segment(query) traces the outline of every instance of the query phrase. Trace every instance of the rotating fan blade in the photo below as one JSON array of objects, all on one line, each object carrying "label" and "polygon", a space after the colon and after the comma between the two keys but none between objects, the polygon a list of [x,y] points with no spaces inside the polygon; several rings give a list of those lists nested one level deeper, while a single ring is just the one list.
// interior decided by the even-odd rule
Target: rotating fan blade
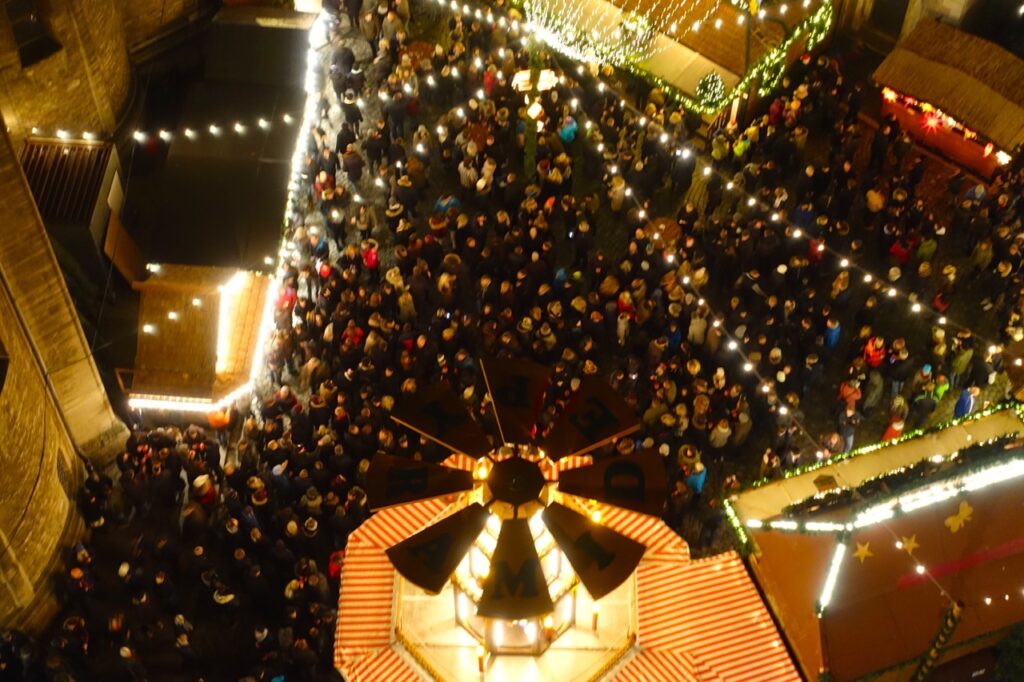
[{"label": "rotating fan blade", "polygon": [[668,490],[668,484],[662,456],[653,450],[647,450],[636,454],[602,460],[591,465],[561,472],[559,476],[559,492],[567,493],[654,516],[659,516],[663,510]]},{"label": "rotating fan blade", "polygon": [[366,487],[367,497],[371,509],[378,509],[473,489],[473,477],[471,472],[431,463],[407,459],[378,453],[373,458],[367,473]]},{"label": "rotating fan blade", "polygon": [[538,616],[552,612],[554,607],[527,519],[512,519],[503,522],[491,561],[490,571],[484,582],[482,594],[478,607],[478,616],[511,620]]},{"label": "rotating fan blade", "polygon": [[503,442],[528,443],[532,441],[534,428],[551,374],[551,369],[536,363],[517,360],[499,360],[492,358],[482,358],[480,362],[487,387]]},{"label": "rotating fan blade", "polygon": [[564,457],[583,454],[639,429],[639,421],[630,406],[604,381],[593,378],[584,378],[565,409],[556,420],[551,430],[540,445],[549,457],[556,461]]},{"label": "rotating fan blade", "polygon": [[398,572],[410,582],[433,594],[440,592],[485,526],[490,513],[478,503],[474,503],[430,526],[385,551]]},{"label": "rotating fan blade", "polygon": [[438,383],[426,387],[396,404],[391,415],[393,420],[454,451],[478,458],[487,453],[492,448],[481,426],[471,418],[466,407],[448,384]]},{"label": "rotating fan blade", "polygon": [[585,516],[559,503],[554,503],[543,509],[542,519],[588,591],[595,600],[602,598],[624,582],[632,573],[640,561],[646,549],[644,545],[612,529],[593,522]]}]

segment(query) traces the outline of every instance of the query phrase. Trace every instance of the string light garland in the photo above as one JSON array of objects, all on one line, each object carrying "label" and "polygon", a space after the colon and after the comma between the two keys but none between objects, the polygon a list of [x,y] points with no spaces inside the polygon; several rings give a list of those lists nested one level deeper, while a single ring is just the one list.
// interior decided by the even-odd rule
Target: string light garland
[{"label": "string light garland", "polygon": [[[726,95],[725,101],[729,102],[753,90],[756,83],[756,93],[762,97],[770,95],[781,80],[787,65],[787,56],[790,48],[802,39],[806,39],[806,49],[810,50],[817,46],[828,34],[831,29],[834,13],[830,0],[824,0],[823,5],[796,25],[786,39],[765,54]],[[667,81],[633,64],[621,64],[622,68],[657,85],[669,99],[681,104],[687,109],[703,114],[714,115],[721,111],[722,106],[711,102],[702,101],[699,97],[692,97]]]},{"label": "string light garland", "polygon": [[1012,156],[1007,152],[997,148],[991,140],[984,139],[975,131],[969,128],[949,114],[944,112],[928,102],[921,101],[907,94],[898,92],[890,87],[884,86],[882,90],[883,101],[893,104],[900,105],[907,110],[922,115],[922,127],[929,131],[936,131],[942,128],[961,135],[965,140],[972,141],[982,147],[982,155],[986,158],[994,154],[998,165],[1007,165],[1012,160]]}]

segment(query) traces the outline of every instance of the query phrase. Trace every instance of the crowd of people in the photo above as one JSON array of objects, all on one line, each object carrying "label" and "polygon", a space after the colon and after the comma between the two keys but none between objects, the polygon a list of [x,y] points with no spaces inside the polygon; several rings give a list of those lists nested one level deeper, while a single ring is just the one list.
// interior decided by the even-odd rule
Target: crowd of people
[{"label": "crowd of people", "polygon": [[[891,118],[872,127],[859,116],[865,92],[841,77],[841,62],[825,56],[800,60],[751,124],[716,130],[703,154],[693,145],[700,119],[656,89],[604,67],[581,67],[547,56],[558,85],[535,95],[541,108],[528,112],[511,76],[532,66],[520,32],[459,11],[413,27],[409,1],[354,2],[333,8],[317,118],[306,136],[303,194],[289,217],[288,245],[260,402],[219,415],[204,427],[135,429],[118,462],[117,480],[92,470],[78,502],[90,535],[72,550],[61,578],[62,613],[45,643],[9,632],[0,643],[0,663],[33,679],[338,679],[331,658],[338,572],[349,535],[368,515],[363,479],[375,452],[441,461],[446,450],[388,419],[391,408],[437,380],[449,383],[471,411],[486,414],[478,357],[527,358],[554,368],[555,395],[564,399],[583,376],[605,379],[634,407],[643,428],[596,457],[650,448],[663,454],[672,485],[664,519],[678,530],[699,518],[695,546],[714,547],[721,518],[719,496],[747,482],[926,425],[947,392],[953,392],[957,417],[974,411],[1001,370],[1001,345],[1024,337],[1021,300],[1021,172],[1008,168],[988,185],[928,163]],[[944,320],[974,301],[996,321],[977,334]],[[541,434],[560,409],[556,399],[538,417]],[[679,233],[652,228],[654,217],[668,217]]]}]

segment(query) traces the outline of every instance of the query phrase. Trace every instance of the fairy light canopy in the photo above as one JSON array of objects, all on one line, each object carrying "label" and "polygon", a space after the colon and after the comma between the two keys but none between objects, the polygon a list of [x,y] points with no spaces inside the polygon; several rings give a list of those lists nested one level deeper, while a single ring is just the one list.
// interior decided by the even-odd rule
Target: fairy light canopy
[{"label": "fairy light canopy", "polygon": [[378,509],[444,496],[454,496],[453,513],[386,550],[388,558],[402,577],[429,593],[438,595],[452,579],[458,601],[457,618],[490,651],[499,651],[514,625],[529,634],[530,653],[540,653],[539,635],[551,640],[575,620],[575,589],[581,583],[595,601],[610,593],[630,577],[646,551],[644,545],[602,524],[593,509],[596,501],[655,516],[661,513],[668,488],[662,459],[655,451],[605,459],[572,469],[582,456],[637,430],[640,426],[630,407],[604,382],[584,377],[575,392],[559,401],[561,409],[547,428],[539,428],[538,419],[548,391],[556,391],[549,368],[528,362],[482,360],[482,371],[495,439],[489,438],[484,425],[470,414],[448,384],[440,383],[424,388],[394,407],[392,419],[449,449],[453,454],[476,459],[472,472],[439,464],[378,454],[372,460],[366,481],[370,508]]}]

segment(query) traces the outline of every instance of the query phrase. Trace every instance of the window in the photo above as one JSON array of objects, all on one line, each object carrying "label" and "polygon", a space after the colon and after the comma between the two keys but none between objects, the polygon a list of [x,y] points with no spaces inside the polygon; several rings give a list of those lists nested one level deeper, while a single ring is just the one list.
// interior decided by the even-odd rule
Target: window
[{"label": "window", "polygon": [[61,45],[51,35],[42,21],[42,12],[37,0],[5,0],[5,9],[13,31],[15,41],[18,47],[20,61],[23,68],[31,66],[45,59],[61,49]]}]

